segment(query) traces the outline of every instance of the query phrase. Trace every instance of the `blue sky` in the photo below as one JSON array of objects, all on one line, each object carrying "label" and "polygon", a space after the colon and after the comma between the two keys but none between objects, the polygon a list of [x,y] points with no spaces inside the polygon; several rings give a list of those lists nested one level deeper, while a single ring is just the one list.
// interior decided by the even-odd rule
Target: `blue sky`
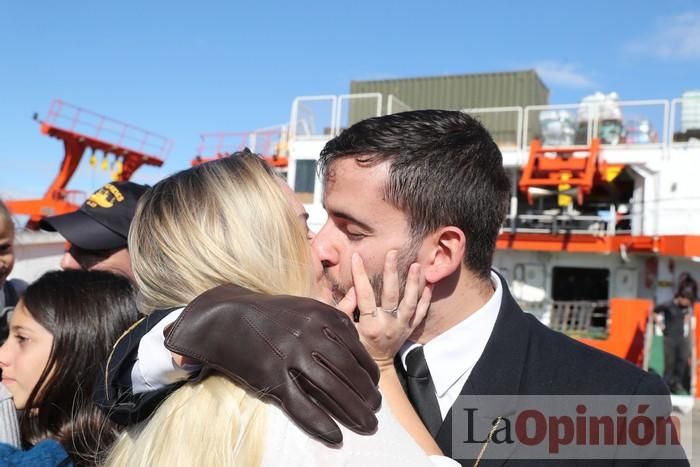
[{"label": "blue sky", "polygon": [[[241,131],[287,122],[294,96],[345,93],[352,79],[377,79],[536,68],[549,88],[551,103],[573,103],[593,91],[616,92],[624,99],[673,98],[690,89],[700,89],[700,4],[696,1],[590,1],[586,2],[536,1],[364,1],[341,2],[189,1],[0,1],[0,196],[41,196],[56,173],[64,151],[59,141],[41,135],[31,117],[34,112],[44,115],[55,97],[170,137],[176,145],[162,169],[140,169],[134,180],[150,182],[189,165],[198,145],[201,131]],[[107,180],[107,174],[89,169],[86,157],[71,187],[89,191]]]}]

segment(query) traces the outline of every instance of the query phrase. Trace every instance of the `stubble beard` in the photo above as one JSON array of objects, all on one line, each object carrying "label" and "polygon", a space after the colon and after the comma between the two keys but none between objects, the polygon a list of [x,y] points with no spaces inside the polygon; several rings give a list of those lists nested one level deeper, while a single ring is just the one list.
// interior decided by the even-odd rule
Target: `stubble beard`
[{"label": "stubble beard", "polygon": [[[416,260],[419,246],[417,242],[411,241],[410,245],[406,248],[399,251],[397,262],[397,268],[399,279],[399,304],[403,298],[407,281],[407,277],[410,266]],[[352,284],[342,285],[332,277],[327,269],[324,269],[324,274],[331,288],[333,301],[336,305],[345,297]],[[373,290],[376,302],[376,306],[382,306],[381,301],[383,285],[383,273],[379,272],[368,276]]]}]

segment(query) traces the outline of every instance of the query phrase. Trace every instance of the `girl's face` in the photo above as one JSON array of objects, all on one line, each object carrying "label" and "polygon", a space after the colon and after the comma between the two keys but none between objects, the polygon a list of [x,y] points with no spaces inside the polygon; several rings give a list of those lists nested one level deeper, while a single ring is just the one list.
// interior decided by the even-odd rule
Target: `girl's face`
[{"label": "girl's face", "polygon": [[41,375],[48,362],[53,347],[53,335],[36,321],[27,310],[21,300],[12,314],[10,322],[10,333],[8,339],[0,348],[0,367],[2,371],[2,382],[12,394],[17,409],[24,409],[29,396],[38,382]]}]

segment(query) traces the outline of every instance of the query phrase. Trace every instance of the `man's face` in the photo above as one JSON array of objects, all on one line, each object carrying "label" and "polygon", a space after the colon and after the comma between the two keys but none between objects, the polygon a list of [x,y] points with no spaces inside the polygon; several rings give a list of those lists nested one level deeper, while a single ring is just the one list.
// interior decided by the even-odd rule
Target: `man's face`
[{"label": "man's face", "polygon": [[0,286],[4,283],[13,268],[15,260],[13,245],[14,239],[14,227],[10,220],[3,220],[0,216]]},{"label": "man's face", "polygon": [[133,273],[131,267],[131,263],[127,248],[116,249],[112,250],[87,250],[79,248],[72,244],[61,259],[60,267],[65,270],[70,269],[97,270],[107,271],[127,277],[133,282]]},{"label": "man's face", "polygon": [[389,166],[388,162],[368,167],[360,167],[354,158],[343,158],[333,163],[329,170],[324,193],[324,206],[328,214],[328,220],[312,241],[312,247],[322,261],[325,274],[332,287],[333,297],[336,302],[341,300],[352,285],[351,266],[352,253],[357,252],[362,259],[375,291],[375,297],[380,298],[381,280],[386,253],[394,248],[399,251],[399,274],[403,285],[410,264],[416,259],[419,243],[412,240],[406,215],[387,201],[384,195],[384,188],[387,180]]}]

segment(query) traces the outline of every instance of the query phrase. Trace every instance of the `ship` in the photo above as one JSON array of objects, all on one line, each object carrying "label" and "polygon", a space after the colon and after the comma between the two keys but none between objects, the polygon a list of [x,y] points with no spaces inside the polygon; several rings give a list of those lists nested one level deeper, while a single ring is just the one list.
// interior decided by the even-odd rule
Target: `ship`
[{"label": "ship", "polygon": [[[520,305],[550,327],[594,347],[616,355],[650,371],[663,373],[662,336],[654,321],[654,305],[671,299],[680,280],[700,280],[700,211],[695,207],[700,198],[700,187],[692,168],[700,159],[700,94],[691,92],[675,98],[623,100],[613,93],[592,95],[570,104],[543,104],[456,108],[479,119],[491,132],[502,153],[504,165],[512,181],[510,209],[499,236],[493,265],[507,280]],[[288,123],[248,132],[203,133],[192,165],[227,156],[246,146],[258,153],[285,178],[307,208],[311,230],[319,230],[327,218],[322,205],[322,184],[316,168],[320,151],[329,140],[360,119],[421,108],[398,95],[385,92],[355,92],[351,94],[302,96],[293,99]],[[122,161],[116,179],[128,179],[141,164],[159,165],[171,146],[170,140],[57,101],[40,127],[43,133],[63,140],[66,151],[62,167],[74,170],[75,156],[70,157],[71,145],[83,144],[72,152],[100,151]],[[58,234],[28,230],[18,233],[14,276],[32,280],[45,270],[55,268],[65,246]],[[688,366],[687,396],[674,398],[676,406],[692,407],[695,397],[700,397],[700,305],[694,305],[686,336],[692,353]],[[32,224],[42,216],[77,207],[64,205],[71,193],[66,190],[67,179],[63,175],[40,202],[9,204],[16,211],[29,205]],[[125,140],[105,140],[94,132],[111,125],[111,135],[138,133],[132,141],[150,142],[152,147],[127,145]],[[94,119],[89,131],[76,129],[86,115]],[[58,198],[63,204],[49,204]]]},{"label": "ship", "polygon": [[[504,165],[512,182],[510,209],[499,236],[493,267],[505,277],[521,307],[552,328],[599,349],[621,357],[645,369],[663,374],[663,338],[654,318],[654,306],[672,299],[679,283],[700,279],[700,189],[692,168],[700,156],[700,101],[696,92],[669,99],[621,100],[615,93],[596,93],[575,103],[471,108],[458,109],[478,118],[491,132],[501,151]],[[322,183],[316,171],[318,156],[326,142],[359,119],[414,109],[394,93],[367,92],[342,95],[302,96],[293,100],[288,131],[288,183],[305,200],[312,230],[320,228],[327,218],[322,206]],[[700,305],[694,305],[687,328],[687,338],[691,351],[685,395],[674,396],[674,404],[687,411],[700,394],[698,355]]]}]

